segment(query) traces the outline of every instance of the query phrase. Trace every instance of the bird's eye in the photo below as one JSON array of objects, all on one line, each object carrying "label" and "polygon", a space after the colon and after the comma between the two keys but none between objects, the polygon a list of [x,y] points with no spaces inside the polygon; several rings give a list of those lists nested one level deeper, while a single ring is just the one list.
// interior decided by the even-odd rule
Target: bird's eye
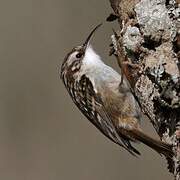
[{"label": "bird's eye", "polygon": [[78,53],[76,56],[76,58],[81,58],[83,54],[82,53]]}]

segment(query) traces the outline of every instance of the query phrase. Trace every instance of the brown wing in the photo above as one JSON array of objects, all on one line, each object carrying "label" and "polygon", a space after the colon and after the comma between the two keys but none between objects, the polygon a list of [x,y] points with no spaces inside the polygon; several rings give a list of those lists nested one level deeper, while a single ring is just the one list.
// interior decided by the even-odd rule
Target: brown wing
[{"label": "brown wing", "polygon": [[85,75],[83,75],[79,81],[74,84],[76,84],[73,91],[70,92],[71,96],[73,96],[73,98],[75,103],[81,111],[98,129],[107,137],[117,144],[118,144],[127,150],[133,155],[137,154],[141,154],[130,144],[129,139],[118,134],[112,120],[111,119],[107,113],[103,104],[100,94],[96,93],[92,84],[89,78]]}]

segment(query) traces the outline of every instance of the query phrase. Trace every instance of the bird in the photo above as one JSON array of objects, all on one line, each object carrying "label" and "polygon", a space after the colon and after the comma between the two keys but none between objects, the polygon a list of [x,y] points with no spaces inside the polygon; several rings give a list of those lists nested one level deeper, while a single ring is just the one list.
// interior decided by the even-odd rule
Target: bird
[{"label": "bird", "polygon": [[140,124],[142,117],[142,113],[138,104],[132,92],[126,78],[121,82],[122,75],[109,66],[105,64],[100,56],[95,51],[92,47],[90,41],[96,30],[103,24],[98,24],[90,33],[83,44],[75,47],[66,55],[60,69],[60,76],[71,98],[78,108],[92,124],[104,134],[108,138],[115,143],[127,150],[131,155],[137,156],[141,154],[133,145],[133,143],[140,142],[148,146],[166,157],[172,157],[173,155],[172,145],[156,139],[149,136],[141,129]]}]

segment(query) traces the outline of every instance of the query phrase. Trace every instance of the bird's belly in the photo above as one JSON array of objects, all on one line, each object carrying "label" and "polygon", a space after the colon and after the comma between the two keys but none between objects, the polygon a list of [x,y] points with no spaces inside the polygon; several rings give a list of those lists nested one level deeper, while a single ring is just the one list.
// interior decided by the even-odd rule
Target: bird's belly
[{"label": "bird's belly", "polygon": [[118,126],[126,128],[138,128],[139,126],[139,121],[137,117],[140,115],[138,115],[138,111],[139,111],[135,105],[136,103],[134,98],[132,94],[121,94],[114,91],[108,89],[108,92],[105,88],[104,91],[103,89],[104,93],[106,93],[105,99],[103,100],[105,108],[106,108],[107,112],[111,118],[114,123]]}]

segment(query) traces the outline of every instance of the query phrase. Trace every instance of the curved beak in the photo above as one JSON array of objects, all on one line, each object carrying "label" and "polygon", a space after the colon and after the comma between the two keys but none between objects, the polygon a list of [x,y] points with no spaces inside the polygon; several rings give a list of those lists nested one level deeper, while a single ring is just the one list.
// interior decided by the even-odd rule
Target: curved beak
[{"label": "curved beak", "polygon": [[83,44],[83,50],[84,48],[84,52],[88,46],[91,39],[91,38],[95,32],[102,24],[103,23],[99,24],[92,30],[87,38]]}]

